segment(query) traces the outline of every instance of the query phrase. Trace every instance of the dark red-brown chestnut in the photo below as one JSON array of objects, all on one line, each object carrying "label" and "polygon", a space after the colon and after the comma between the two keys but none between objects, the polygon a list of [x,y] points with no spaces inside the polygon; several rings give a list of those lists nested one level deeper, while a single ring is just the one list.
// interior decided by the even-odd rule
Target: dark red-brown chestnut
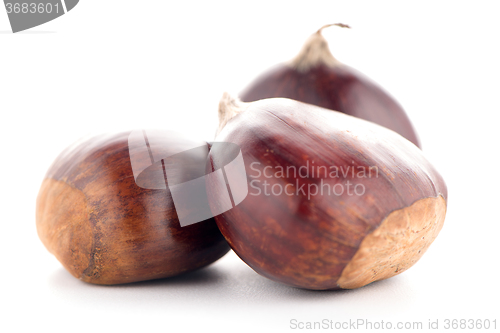
[{"label": "dark red-brown chestnut", "polygon": [[[290,62],[278,65],[260,76],[243,91],[240,96],[242,101],[249,102],[267,98],[278,97],[288,98],[338,111],[382,125],[397,132],[418,146],[419,142],[415,131],[407,115],[400,105],[383,89],[360,72],[342,63],[332,56],[328,44],[321,32],[325,26],[312,35],[305,44],[299,54]],[[343,24],[334,24],[345,27]]]},{"label": "dark red-brown chestnut", "polygon": [[[236,143],[242,152],[248,183],[248,193],[245,199],[231,210],[215,217],[218,227],[236,254],[258,273],[276,281],[296,287],[319,290],[330,289],[352,289],[399,274],[417,262],[437,236],[443,225],[446,211],[447,189],[443,179],[415,145],[395,132],[373,123],[338,112],[288,99],[275,98],[249,103],[242,103],[226,94],[221,101],[219,110],[220,126],[216,141]],[[210,154],[213,171],[223,166],[224,151],[219,151],[215,145]],[[207,188],[213,192],[212,207],[217,207],[220,197],[215,194],[225,190],[215,183],[209,183]]]},{"label": "dark red-brown chestnut", "polygon": [[[36,224],[39,237],[46,247],[72,275],[86,282],[109,285],[169,277],[208,265],[223,256],[230,249],[212,219],[181,228],[170,191],[166,189],[150,189],[138,186],[135,180],[131,162],[131,151],[129,145],[129,132],[95,137],[74,145],[62,153],[49,169],[39,191],[36,209]],[[152,166],[140,175],[140,180],[143,184],[154,183],[162,166],[162,162],[153,164],[151,155],[145,151],[134,154],[135,163]],[[169,146],[153,147],[154,137],[149,136],[149,148],[162,150],[166,153],[182,151],[187,144],[181,140],[172,140]]]}]

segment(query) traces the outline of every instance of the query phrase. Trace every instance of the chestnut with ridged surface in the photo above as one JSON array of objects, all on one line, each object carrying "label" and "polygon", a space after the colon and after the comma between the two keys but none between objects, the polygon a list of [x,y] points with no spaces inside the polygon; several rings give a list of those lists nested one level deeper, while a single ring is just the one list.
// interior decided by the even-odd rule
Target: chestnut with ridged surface
[{"label": "chestnut with ridged surface", "polygon": [[[50,168],[43,182],[37,199],[36,218],[38,234],[43,243],[73,276],[87,282],[98,284],[118,284],[169,277],[193,270],[208,265],[223,256],[230,249],[212,219],[181,228],[169,189],[149,189],[138,186],[134,178],[128,140],[129,132],[95,137],[70,147],[59,156]],[[181,151],[185,142],[174,140],[173,146],[156,147],[165,151]],[[155,172],[144,172],[141,179],[143,183],[154,182]],[[145,164],[150,164],[148,153],[142,155],[138,154],[136,158],[143,159]]]},{"label": "chestnut with ridged surface", "polygon": [[[235,253],[258,273],[276,281],[296,287],[319,290],[330,289],[352,289],[399,274],[413,265],[425,252],[441,230],[446,212],[447,189],[443,179],[415,145],[398,134],[379,125],[337,112],[288,99],[274,98],[243,104],[225,93],[219,108],[220,125],[216,141],[229,142],[239,145],[243,156],[249,188],[248,196],[233,209],[215,217],[218,226]],[[214,147],[210,153],[213,170],[224,165],[224,152]],[[215,193],[224,190],[213,182],[206,187]],[[212,195],[212,206],[217,207],[217,195]]]},{"label": "chestnut with ridged surface", "polygon": [[[241,101],[250,102],[267,98],[279,97],[288,98],[341,112],[382,125],[397,132],[419,147],[419,141],[417,135],[408,117],[400,104],[377,84],[358,71],[340,62],[331,54],[327,42],[320,32],[325,26],[310,37],[299,54],[290,62],[278,65],[261,75],[240,94]],[[333,24],[345,27],[348,27],[342,24]]]}]

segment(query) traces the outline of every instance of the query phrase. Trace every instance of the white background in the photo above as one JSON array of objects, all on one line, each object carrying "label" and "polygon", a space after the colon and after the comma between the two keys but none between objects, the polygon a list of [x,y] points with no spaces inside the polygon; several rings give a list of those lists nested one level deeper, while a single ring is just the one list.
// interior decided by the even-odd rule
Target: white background
[{"label": "white background", "polygon": [[[307,321],[365,319],[376,321],[422,321],[427,328],[429,318],[443,326],[445,319],[495,319],[500,327],[499,305],[499,171],[500,4],[493,1],[420,1],[416,2],[384,1],[264,2],[208,1],[170,4],[166,1],[82,0],[71,12],[54,21],[20,34],[12,34],[4,8],[0,8],[0,105],[1,175],[0,210],[2,214],[0,284],[2,305],[0,327],[3,332],[27,331],[164,332],[223,332],[292,331],[289,320]],[[40,242],[35,229],[35,199],[45,171],[62,149],[86,134],[137,128],[173,128],[206,140],[212,139],[216,125],[217,103],[224,90],[237,93],[266,68],[295,56],[305,39],[322,25],[337,22],[350,24],[354,29],[328,28],[324,33],[336,58],[362,71],[389,91],[405,107],[419,134],[425,152],[449,184],[449,207],[443,231],[424,257],[412,269],[396,277],[354,291],[314,292],[287,287],[258,276],[232,253],[203,270],[177,278],[113,287],[89,285],[71,277]]]}]

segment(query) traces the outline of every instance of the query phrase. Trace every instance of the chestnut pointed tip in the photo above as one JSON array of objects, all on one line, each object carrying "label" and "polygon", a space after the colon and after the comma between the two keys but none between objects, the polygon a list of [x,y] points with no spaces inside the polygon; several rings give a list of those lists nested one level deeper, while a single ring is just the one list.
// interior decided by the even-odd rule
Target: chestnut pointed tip
[{"label": "chestnut pointed tip", "polygon": [[301,72],[306,72],[312,68],[322,65],[325,65],[329,67],[335,67],[342,64],[331,54],[328,43],[322,34],[323,29],[334,26],[337,26],[343,28],[350,28],[349,25],[341,23],[334,23],[332,24],[328,24],[323,26],[310,36],[297,56],[291,61],[290,65],[298,71]]},{"label": "chestnut pointed tip", "polygon": [[346,28],[351,29],[351,27],[349,25],[341,23],[335,23],[331,24],[327,24],[323,26],[316,32],[317,34],[321,34],[323,29],[325,29],[329,27],[336,26],[343,28]]},{"label": "chestnut pointed tip", "polygon": [[234,96],[227,92],[224,92],[220,101],[218,110],[219,126],[216,132],[216,137],[220,133],[227,123],[230,120],[238,114],[244,111],[247,107],[249,103],[242,102],[238,97]]},{"label": "chestnut pointed tip", "polygon": [[333,56],[331,52],[327,41],[320,32],[324,27],[309,37],[295,58],[290,61],[289,65],[299,72],[306,72],[313,68],[323,65],[330,67],[336,67],[343,64]]}]

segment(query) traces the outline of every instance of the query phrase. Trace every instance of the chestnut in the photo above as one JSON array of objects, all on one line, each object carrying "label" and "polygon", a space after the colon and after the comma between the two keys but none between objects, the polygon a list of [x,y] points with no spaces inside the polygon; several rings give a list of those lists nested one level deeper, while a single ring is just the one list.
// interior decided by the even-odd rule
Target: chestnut
[{"label": "chestnut", "polygon": [[[397,132],[419,147],[419,141],[415,131],[408,117],[403,109],[390,95],[374,82],[358,71],[338,61],[331,53],[326,40],[322,35],[322,30],[328,25],[321,28],[309,38],[298,55],[291,61],[274,67],[260,76],[243,91],[240,96],[242,101],[249,102],[267,98],[278,97],[288,98],[337,111],[377,123]],[[349,27],[343,24],[333,24],[343,27]]]},{"label": "chestnut", "polygon": [[[288,99],[274,98],[248,103],[243,103],[225,94],[219,106],[220,126],[216,141],[235,143],[241,148],[248,185],[248,196],[234,208],[215,217],[218,227],[236,254],[258,273],[273,280],[292,286],[315,290],[359,288],[375,281],[388,278],[405,271],[417,262],[437,236],[444,223],[447,199],[447,188],[443,179],[415,145],[397,133],[379,125],[338,112]],[[214,145],[209,153],[213,171],[225,164],[227,152]],[[208,183],[206,188],[213,192],[211,206],[219,206],[217,192],[225,190],[222,184]]]},{"label": "chestnut", "polygon": [[[39,191],[36,209],[36,224],[39,237],[46,247],[72,275],[86,282],[98,284],[118,284],[169,277],[200,268],[214,262],[228,252],[229,247],[211,217],[198,223],[182,226],[179,220],[179,215],[173,202],[170,188],[176,177],[186,179],[193,171],[192,165],[198,165],[185,159],[184,165],[178,166],[174,177],[165,177],[166,157],[197,147],[208,149],[207,143],[190,141],[163,131],[136,131],[94,137],[83,141],[65,150],[55,161],[48,171]],[[182,207],[185,216],[198,209],[188,205]],[[202,167],[206,166],[206,155]]]}]

